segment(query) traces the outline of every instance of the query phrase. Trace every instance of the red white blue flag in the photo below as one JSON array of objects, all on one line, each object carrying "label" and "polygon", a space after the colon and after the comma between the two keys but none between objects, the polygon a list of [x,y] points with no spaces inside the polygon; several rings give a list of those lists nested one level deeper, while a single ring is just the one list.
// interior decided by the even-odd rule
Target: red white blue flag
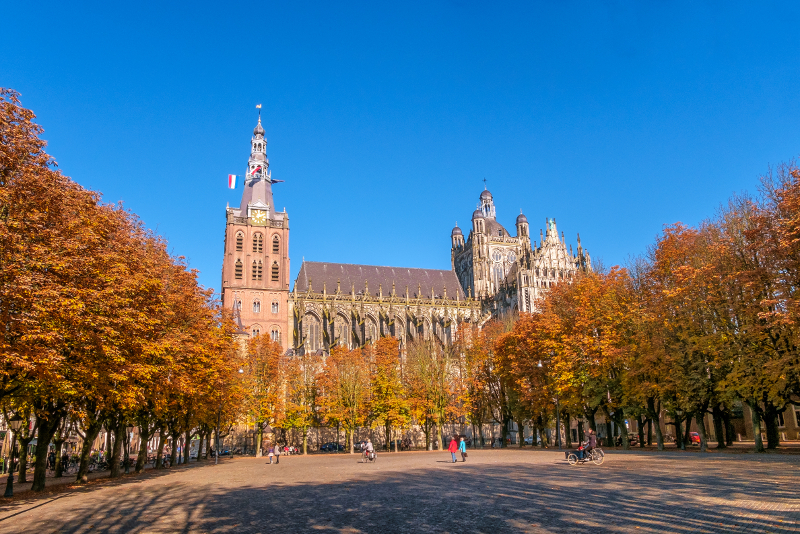
[{"label": "red white blue flag", "polygon": [[237,176],[229,173],[228,178],[228,187],[231,189],[235,189]]}]

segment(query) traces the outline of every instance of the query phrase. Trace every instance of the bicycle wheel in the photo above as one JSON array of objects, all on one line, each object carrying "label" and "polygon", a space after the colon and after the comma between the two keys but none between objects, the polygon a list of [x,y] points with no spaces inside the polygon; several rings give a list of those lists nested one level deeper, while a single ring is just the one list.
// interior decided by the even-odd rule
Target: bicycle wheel
[{"label": "bicycle wheel", "polygon": [[567,462],[568,461],[570,465],[574,465],[578,463],[578,458],[576,454],[572,453],[570,453],[567,458]]},{"label": "bicycle wheel", "polygon": [[604,455],[603,451],[597,450],[593,450],[592,453],[592,462],[596,465],[600,465],[603,463],[604,459]]}]

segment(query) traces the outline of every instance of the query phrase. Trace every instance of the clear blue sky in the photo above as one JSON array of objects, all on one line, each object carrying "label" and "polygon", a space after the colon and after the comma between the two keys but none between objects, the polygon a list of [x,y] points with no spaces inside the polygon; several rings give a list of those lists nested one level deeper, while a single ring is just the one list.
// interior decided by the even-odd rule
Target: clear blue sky
[{"label": "clear blue sky", "polygon": [[800,154],[800,2],[523,2],[425,2],[376,7],[375,3],[197,2],[190,3],[70,2],[6,2],[3,7],[3,52],[0,56],[0,85],[21,91],[24,106],[34,109],[61,169],[85,187],[101,191],[107,201],[122,201],[169,241],[173,253],[187,257],[205,285],[219,289],[225,205],[238,205],[242,189],[226,190],[227,173],[244,173],[257,104],[261,102],[273,177],[286,182],[275,186],[275,202],[289,211],[293,279],[304,257],[309,260],[450,269],[450,232],[455,222],[467,228],[485,178],[494,196],[500,222],[512,230],[520,208],[527,216],[535,236],[551,216],[574,246],[576,231],[592,255],[612,266],[644,251],[666,222],[698,223],[735,191],[755,190],[761,173]]}]

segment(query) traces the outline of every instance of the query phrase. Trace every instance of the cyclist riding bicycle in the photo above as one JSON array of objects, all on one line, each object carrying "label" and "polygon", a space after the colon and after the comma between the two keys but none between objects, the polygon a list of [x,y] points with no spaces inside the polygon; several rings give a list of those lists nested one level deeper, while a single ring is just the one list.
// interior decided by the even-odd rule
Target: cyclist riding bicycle
[{"label": "cyclist riding bicycle", "polygon": [[365,451],[365,457],[370,459],[373,457],[374,453],[374,449],[373,444],[372,444],[370,439],[367,439],[367,441],[364,449]]},{"label": "cyclist riding bicycle", "polygon": [[588,453],[596,447],[597,441],[596,435],[592,429],[589,428],[586,442],[583,445],[578,452],[578,458],[583,459],[587,453]]}]

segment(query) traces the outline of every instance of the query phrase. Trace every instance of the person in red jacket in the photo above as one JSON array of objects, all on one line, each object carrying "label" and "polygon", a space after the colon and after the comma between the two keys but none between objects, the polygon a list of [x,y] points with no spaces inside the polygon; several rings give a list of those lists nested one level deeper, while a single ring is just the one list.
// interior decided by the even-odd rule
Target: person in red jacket
[{"label": "person in red jacket", "polygon": [[448,449],[451,454],[452,458],[452,462],[455,463],[456,461],[456,453],[458,450],[458,444],[455,437],[452,437]]}]

